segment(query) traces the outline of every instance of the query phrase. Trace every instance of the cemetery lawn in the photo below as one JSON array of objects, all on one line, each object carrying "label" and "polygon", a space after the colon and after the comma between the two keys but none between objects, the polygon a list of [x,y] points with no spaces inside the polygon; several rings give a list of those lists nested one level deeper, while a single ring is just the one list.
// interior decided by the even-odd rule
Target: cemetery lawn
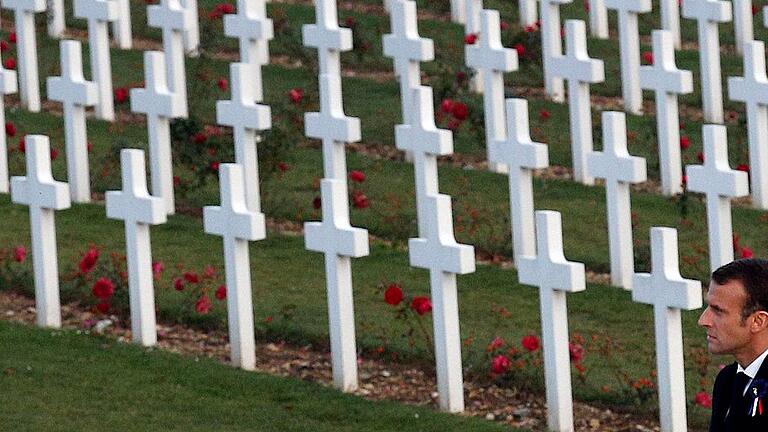
[{"label": "cemetery lawn", "polygon": [[209,359],[193,359],[157,350],[149,350],[102,337],[77,334],[72,331],[43,330],[0,321],[0,419],[0,429],[10,431],[39,431],[108,430],[131,431],[162,430],[206,431],[220,430],[233,431],[499,431],[511,429],[484,420],[439,413],[427,408],[404,405],[392,402],[373,402],[300,380],[244,371],[219,364]]}]

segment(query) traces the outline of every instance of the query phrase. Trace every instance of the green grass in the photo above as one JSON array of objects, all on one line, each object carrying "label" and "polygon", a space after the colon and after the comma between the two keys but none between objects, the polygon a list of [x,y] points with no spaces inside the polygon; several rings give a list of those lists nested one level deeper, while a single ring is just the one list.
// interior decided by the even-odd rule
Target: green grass
[{"label": "green grass", "polygon": [[2,418],[1,431],[36,431],[109,430],[132,431],[161,430],[205,431],[219,430],[236,431],[448,431],[501,431],[510,429],[488,421],[438,413],[426,408],[402,405],[394,402],[372,402],[300,380],[242,371],[205,359],[191,359],[168,353],[119,343],[107,338],[77,334],[72,331],[51,331],[0,322],[0,370],[0,411]]}]

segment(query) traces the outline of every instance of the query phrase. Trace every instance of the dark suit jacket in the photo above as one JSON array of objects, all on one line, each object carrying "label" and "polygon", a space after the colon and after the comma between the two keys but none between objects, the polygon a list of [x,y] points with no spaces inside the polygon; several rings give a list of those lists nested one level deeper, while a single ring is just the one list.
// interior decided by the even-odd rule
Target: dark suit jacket
[{"label": "dark suit jacket", "polygon": [[[721,370],[715,381],[713,392],[712,414],[709,432],[735,432],[768,431],[768,397],[763,398],[763,414],[752,417],[748,416],[746,412],[729,411],[734,392],[733,385],[737,370],[737,365],[735,362]],[[768,380],[768,359],[766,358],[754,379]]]}]

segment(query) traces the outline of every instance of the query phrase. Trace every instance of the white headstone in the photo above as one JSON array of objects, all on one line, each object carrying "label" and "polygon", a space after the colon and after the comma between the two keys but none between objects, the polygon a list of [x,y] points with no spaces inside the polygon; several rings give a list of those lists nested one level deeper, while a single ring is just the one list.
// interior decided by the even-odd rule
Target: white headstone
[{"label": "white headstone", "polygon": [[538,20],[537,5],[537,0],[519,0],[519,9],[520,23],[523,27],[535,24]]},{"label": "white headstone", "polygon": [[698,36],[700,61],[701,89],[705,121],[711,123],[724,123],[721,75],[720,48],[718,24],[731,21],[732,17],[731,2],[716,0],[684,0],[682,12],[685,18],[698,20]]},{"label": "white headstone", "polygon": [[675,195],[682,192],[682,167],[680,145],[680,127],[678,103],[678,95],[691,93],[693,89],[693,79],[692,72],[678,69],[675,63],[675,52],[673,42],[673,34],[666,30],[653,30],[653,66],[640,66],[640,85],[642,89],[654,91],[655,97],[659,162],[663,194],[669,196]]},{"label": "white headstone", "polygon": [[117,2],[118,17],[113,23],[113,34],[118,47],[122,49],[131,49],[132,45],[132,27],[130,5],[130,0],[113,0]]},{"label": "white headstone", "polygon": [[66,27],[65,19],[64,0],[47,0],[47,13],[48,11],[47,21],[48,35],[52,38],[57,38],[61,37]]},{"label": "white headstone", "polygon": [[566,27],[567,55],[551,59],[554,76],[568,80],[568,91],[573,167],[574,179],[584,184],[593,184],[594,180],[586,171],[586,163],[587,155],[593,148],[592,123],[590,93],[589,87],[590,83],[599,83],[604,81],[604,65],[602,60],[589,58],[587,51],[585,22],[576,20],[567,20]]},{"label": "white headstone", "polygon": [[753,205],[763,209],[768,209],[768,78],[766,74],[765,49],[763,41],[751,41],[744,44],[744,78],[728,77],[729,96],[731,100],[744,102],[746,106],[748,133],[750,169],[750,176]]},{"label": "white headstone", "polygon": [[680,6],[681,0],[660,0],[660,12],[662,25],[662,29],[670,32],[673,40],[674,47],[677,49],[681,48],[680,13]]},{"label": "white headstone", "polygon": [[646,162],[644,158],[629,155],[627,148],[626,116],[622,113],[614,112],[602,112],[603,152],[590,152],[587,163],[590,175],[605,180],[608,224],[611,277],[611,283],[629,290],[632,286],[632,277],[634,273],[634,255],[631,210],[630,185],[643,182],[647,180]]},{"label": "white headstone", "polygon": [[64,40],[60,42],[61,60],[61,77],[47,77],[48,98],[63,103],[66,153],[68,179],[72,201],[80,203],[91,202],[89,168],[87,146],[86,107],[95,105],[98,101],[99,97],[97,85],[84,79],[82,69],[82,60],[81,45],[80,41]]},{"label": "white headstone", "polygon": [[549,430],[556,431],[573,431],[573,407],[566,293],[584,291],[586,288],[584,264],[566,261],[563,253],[562,232],[562,222],[560,213],[552,211],[536,211],[536,230],[537,254],[533,256],[522,256],[518,261],[518,274],[520,283],[539,287],[543,346],[545,382]]},{"label": "white headstone", "polygon": [[[465,35],[476,35],[481,40],[485,35],[481,33],[481,14],[483,10],[483,0],[464,0],[465,4],[465,15],[466,19],[465,24]],[[474,70],[475,73],[469,83],[470,90],[481,94],[483,90],[482,81],[479,75],[479,71]]]},{"label": "white headstone", "polygon": [[702,307],[702,295],[700,282],[682,278],[679,271],[677,233],[676,229],[653,227],[651,231],[651,246],[652,270],[650,274],[645,273],[635,274],[634,279],[632,297],[634,301],[654,305],[655,332],[657,357],[657,369],[661,430],[667,432],[680,432],[687,431],[686,418],[686,402],[682,327],[680,310],[693,310]]},{"label": "white headstone", "polygon": [[531,140],[529,126],[528,102],[524,99],[507,99],[506,104],[506,139],[495,142],[494,162],[508,166],[510,199],[510,219],[513,238],[513,258],[517,261],[519,257],[526,255],[531,256],[535,255],[535,231],[532,174],[533,170],[547,167],[549,163],[548,156],[548,146]]},{"label": "white headstone", "polygon": [[238,164],[221,164],[220,169],[220,182],[221,206],[206,206],[203,210],[204,228],[206,233],[223,237],[225,261],[229,334],[232,365],[249,370],[255,369],[255,344],[250,267],[248,241],[263,240],[266,236],[265,218],[263,214],[249,211],[246,207],[244,196],[242,170]]},{"label": "white headstone", "polygon": [[197,0],[180,0],[180,4],[186,13],[189,26],[184,32],[184,48],[191,57],[197,57],[199,54],[199,43],[200,39],[199,30],[199,17]]},{"label": "white headstone", "polygon": [[621,70],[622,91],[625,110],[638,115],[642,113],[642,92],[639,81],[638,74],[640,63],[639,26],[637,14],[651,12],[651,0],[605,0],[607,8],[616,10],[618,15],[618,24],[620,44]]},{"label": "white headstone", "polygon": [[147,115],[147,126],[149,138],[149,151],[152,191],[153,195],[162,198],[165,203],[167,214],[175,213],[171,146],[170,137],[170,119],[181,116],[182,102],[178,94],[169,92],[165,79],[165,60],[162,52],[154,51],[144,52],[145,89],[137,88],[131,90],[131,108],[133,112],[139,112]]},{"label": "white headstone", "polygon": [[483,90],[484,100],[484,114],[486,137],[486,144],[490,168],[497,172],[506,172],[507,168],[504,164],[499,165],[491,161],[498,159],[492,154],[496,148],[493,143],[506,138],[504,103],[504,73],[518,70],[517,50],[505,48],[501,44],[499,11],[494,10],[484,10],[481,15],[482,19],[481,36],[475,45],[466,45],[466,64],[478,71]]},{"label": "white headstone", "polygon": [[181,110],[178,117],[187,117],[188,108],[184,51],[184,37],[192,27],[191,16],[187,10],[182,7],[178,0],[160,0],[160,4],[149,6],[147,12],[149,26],[160,28],[163,36],[163,49],[166,66],[166,81],[169,91],[178,94],[181,104]]},{"label": "white headstone", "polygon": [[451,18],[453,22],[463,24],[466,22],[465,0],[450,0],[451,14]]},{"label": "white headstone", "polygon": [[[0,65],[0,125],[5,125],[5,107],[4,96],[8,94],[12,94],[16,93],[18,89],[17,76],[15,71],[6,69]],[[0,133],[0,193],[9,193],[9,176],[7,154],[7,139],[5,133]]]},{"label": "white headstone", "polygon": [[19,85],[19,93],[22,106],[31,112],[39,112],[41,107],[39,84],[37,49],[34,16],[36,12],[46,11],[46,0],[1,0],[2,8],[14,10],[15,20],[15,29],[17,36],[18,71]]},{"label": "white headstone", "polygon": [[451,412],[460,412],[464,409],[463,386],[456,278],[456,274],[467,274],[475,271],[474,250],[472,246],[457,243],[454,238],[450,196],[439,194],[437,172],[437,156],[451,154],[453,149],[451,131],[436,129],[431,87],[420,87],[414,90],[414,108],[412,124],[395,126],[396,144],[399,149],[413,152],[419,237],[408,240],[411,266],[429,269],[433,309],[433,321],[439,401],[440,410]]},{"label": "white headstone", "polygon": [[111,57],[109,47],[109,36],[108,25],[117,19],[118,14],[117,3],[112,0],[74,0],[74,13],[76,17],[87,19],[88,23],[89,47],[92,80],[98,87],[98,99],[95,111],[96,117],[104,120],[113,121],[115,117],[114,110],[112,76]]},{"label": "white headstone", "polygon": [[137,149],[122,149],[121,154],[122,180],[123,187],[121,191],[107,191],[105,195],[107,218],[124,220],[126,244],[126,257],[128,270],[132,336],[134,341],[144,346],[156,345],[157,337],[151,251],[149,225],[165,224],[166,218],[165,206],[161,198],[150,196],[147,190],[144,151]]},{"label": "white headstone", "polygon": [[383,35],[383,54],[394,59],[394,68],[400,84],[402,114],[403,124],[409,124],[413,107],[410,99],[413,94],[413,89],[421,85],[421,74],[419,62],[434,60],[434,42],[430,39],[419,37],[417,25],[416,2],[411,0],[395,0],[391,6],[391,34]]},{"label": "white headstone", "polygon": [[704,165],[690,165],[686,167],[689,190],[705,194],[707,203],[707,218],[709,238],[710,267],[712,271],[732,261],[734,257],[733,245],[732,241],[733,237],[730,198],[742,197],[748,195],[748,173],[741,171],[733,170],[728,166],[727,131],[725,126],[715,125],[704,125],[703,130],[704,154]]},{"label": "white headstone", "polygon": [[752,8],[752,0],[732,0],[735,37],[736,47],[739,54],[743,54],[743,47],[745,43],[751,42],[754,38],[754,28]]},{"label": "white headstone", "polygon": [[60,328],[61,324],[55,218],[54,211],[70,208],[69,192],[67,184],[53,179],[51,171],[50,150],[48,137],[40,135],[29,135],[25,137],[27,175],[23,177],[12,177],[11,182],[11,196],[12,202],[29,206],[33,259],[35,294],[38,326]]},{"label": "white headstone", "polygon": [[573,0],[541,0],[541,19],[542,55],[546,93],[556,102],[564,102],[564,84],[562,79],[557,76],[558,68],[552,64],[554,60],[562,55],[562,44],[560,14],[559,8],[561,4],[569,4]]},{"label": "white headstone", "polygon": [[255,102],[263,101],[263,87],[261,71],[261,66],[269,63],[268,41],[274,38],[272,19],[267,18],[265,0],[238,0],[237,14],[229,14],[224,16],[224,31],[227,36],[239,39],[240,61],[255,66],[251,68]]},{"label": "white headstone", "polygon": [[338,24],[336,0],[315,0],[316,23],[304,25],[302,29],[303,41],[305,46],[316,48],[318,52],[320,74],[340,75],[340,52],[350,51],[352,47],[352,30],[345,28],[340,28]]},{"label": "white headstone", "polygon": [[591,36],[602,39],[608,39],[609,37],[608,15],[605,0],[589,0],[590,30]]}]

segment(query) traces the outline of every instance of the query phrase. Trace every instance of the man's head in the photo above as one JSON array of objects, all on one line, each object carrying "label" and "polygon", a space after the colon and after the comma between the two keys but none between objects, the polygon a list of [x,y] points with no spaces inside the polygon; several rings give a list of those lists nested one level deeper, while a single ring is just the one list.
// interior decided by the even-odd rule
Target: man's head
[{"label": "man's head", "polygon": [[708,307],[704,311],[698,321],[699,325],[706,327],[709,352],[715,354],[733,354],[742,365],[748,364],[768,347],[768,260],[760,259],[744,259],[732,262],[719,268],[713,273],[707,296]]}]

